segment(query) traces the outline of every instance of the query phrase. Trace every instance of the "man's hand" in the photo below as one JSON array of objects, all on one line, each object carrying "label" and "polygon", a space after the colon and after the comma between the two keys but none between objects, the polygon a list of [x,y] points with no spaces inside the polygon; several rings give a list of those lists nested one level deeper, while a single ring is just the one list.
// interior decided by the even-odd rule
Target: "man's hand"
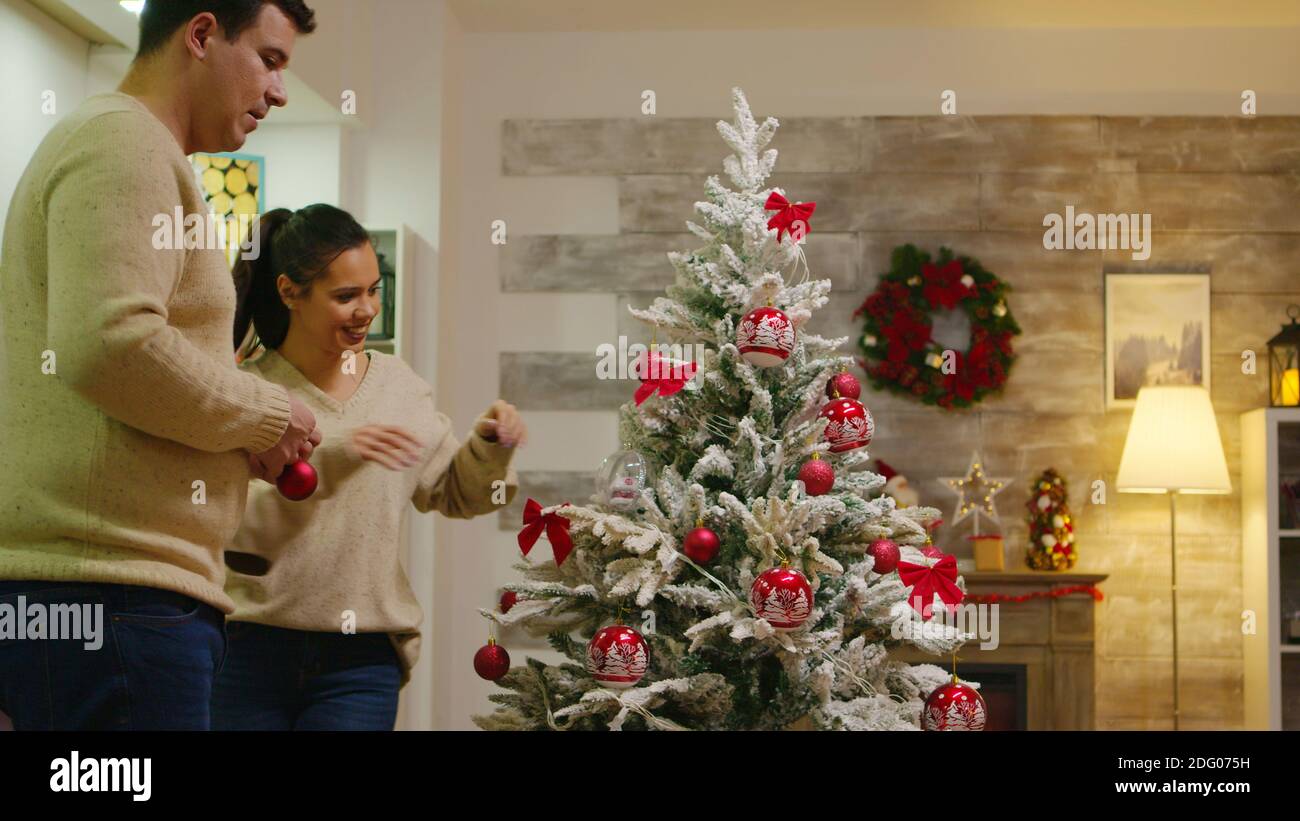
[{"label": "man's hand", "polygon": [[484,438],[508,447],[527,444],[527,429],[516,408],[503,400],[498,399],[480,416],[474,431]]},{"label": "man's hand", "polygon": [[250,454],[249,463],[254,476],[273,484],[288,463],[309,459],[316,445],[320,445],[321,437],[314,415],[309,408],[290,393],[291,417],[288,426],[277,444],[267,450],[257,454]]}]

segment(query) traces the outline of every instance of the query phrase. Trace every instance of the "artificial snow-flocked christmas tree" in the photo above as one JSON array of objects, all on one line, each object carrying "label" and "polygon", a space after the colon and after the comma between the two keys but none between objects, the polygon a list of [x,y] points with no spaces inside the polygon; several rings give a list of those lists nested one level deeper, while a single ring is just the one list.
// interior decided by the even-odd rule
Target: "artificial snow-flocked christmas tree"
[{"label": "artificial snow-flocked christmas tree", "polygon": [[[848,339],[825,339],[802,331],[813,312],[826,304],[831,282],[809,279],[801,245],[814,204],[787,202],[781,189],[763,188],[778,153],[766,148],[779,124],[772,118],[756,124],[742,91],[735,89],[735,121],[717,126],[733,153],[722,164],[735,189],[711,176],[688,229],[705,243],[695,251],[669,254],[676,282],[647,309],[630,309],[654,338],[703,349],[686,376],[655,395],[652,379],[619,412],[623,448],[645,457],[653,476],[633,506],[599,491],[588,506],[529,504],[520,541],[526,551],[545,529],[556,555],[519,565],[525,579],[505,586],[518,595],[508,612],[482,610],[487,618],[543,636],[571,662],[551,666],[533,658],[499,678],[495,712],[474,719],[486,729],[780,729],[797,721],[824,729],[919,729],[924,698],[951,677],[936,665],[909,665],[889,658],[887,648],[904,641],[944,658],[968,637],[929,614],[934,597],[952,605],[962,596],[952,559],[922,547],[937,509],[899,507],[881,492],[885,479],[869,469],[870,411],[835,389],[853,358],[834,353]],[[810,461],[818,487],[810,493],[798,476]],[[789,284],[782,273],[802,262],[805,276]],[[664,366],[668,353],[639,363]]]}]

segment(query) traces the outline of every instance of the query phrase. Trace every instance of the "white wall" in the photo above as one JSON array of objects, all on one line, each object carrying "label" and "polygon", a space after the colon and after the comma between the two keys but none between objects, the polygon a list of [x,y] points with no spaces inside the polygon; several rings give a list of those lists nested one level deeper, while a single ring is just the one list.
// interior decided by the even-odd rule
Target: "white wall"
[{"label": "white wall", "polygon": [[[86,68],[90,44],[49,17],[25,0],[0,0],[0,110],[4,117],[0,125],[0,226],[4,222],[15,187],[30,158],[43,137],[60,117],[74,108],[86,95]],[[54,92],[55,114],[43,113],[43,94],[48,90]]]},{"label": "white wall", "polygon": [[125,75],[132,60],[133,52],[128,48],[116,45],[92,44],[90,47],[86,79],[87,95],[114,92]]},{"label": "white wall", "polygon": [[916,29],[896,28],[882,30],[516,34],[468,34],[465,42],[464,88],[484,104],[510,108],[512,116],[565,117],[636,116],[635,95],[647,87],[658,91],[660,116],[710,116],[730,113],[726,89],[739,84],[770,114],[807,116],[937,114],[941,89],[957,90],[960,114],[1108,114],[1112,115],[1239,114],[1240,90],[1250,87],[1260,95],[1259,115],[1300,114],[1300,53],[1294,48],[1300,29]]},{"label": "white wall", "polygon": [[274,125],[272,116],[250,136],[240,153],[265,156],[265,209],[270,210],[283,207],[295,210],[315,203],[339,204],[341,197],[340,181],[343,146],[343,127],[335,125]]}]

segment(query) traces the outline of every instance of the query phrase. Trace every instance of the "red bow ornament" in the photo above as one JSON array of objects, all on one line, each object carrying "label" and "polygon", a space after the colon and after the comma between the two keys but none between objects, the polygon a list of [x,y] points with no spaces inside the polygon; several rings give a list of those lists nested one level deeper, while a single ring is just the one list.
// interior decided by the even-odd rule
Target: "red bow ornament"
[{"label": "red bow ornament", "polygon": [[951,613],[962,600],[965,594],[954,584],[958,574],[955,557],[945,554],[933,565],[927,566],[904,562],[898,563],[898,574],[904,586],[913,588],[909,597],[910,604],[927,620],[932,614],[933,597],[937,594]]},{"label": "red bow ornament", "polygon": [[789,232],[793,235],[792,227],[797,223],[802,224],[803,229],[799,236],[805,235],[811,231],[809,221],[815,210],[816,202],[807,202],[791,203],[778,192],[772,191],[764,206],[765,210],[774,210],[778,212],[767,223],[767,229],[778,229],[778,243],[782,238],[783,233]]},{"label": "red bow ornament", "polygon": [[692,379],[698,368],[698,363],[691,362],[681,363],[672,361],[653,352],[648,352],[645,358],[638,359],[634,366],[634,373],[641,379],[641,384],[634,395],[635,402],[638,406],[657,391],[661,397],[668,397],[682,390],[687,382]]},{"label": "red bow ornament", "polygon": [[[569,534],[570,520],[554,512],[542,515],[542,506],[533,499],[529,498],[526,503],[523,514],[524,529],[518,534],[518,544],[524,555],[528,554],[544,529],[551,545],[557,566],[563,563],[572,549],[572,541]],[[561,507],[569,505],[566,501]]]}]

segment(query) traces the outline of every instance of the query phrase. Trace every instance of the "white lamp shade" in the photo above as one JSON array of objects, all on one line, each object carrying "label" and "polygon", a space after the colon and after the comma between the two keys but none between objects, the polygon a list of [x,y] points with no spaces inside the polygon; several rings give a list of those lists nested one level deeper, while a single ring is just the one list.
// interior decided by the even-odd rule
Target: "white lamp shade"
[{"label": "white lamp shade", "polygon": [[1187,493],[1230,493],[1231,484],[1213,409],[1207,389],[1199,386],[1149,386],[1140,389],[1124,448],[1117,480],[1117,488],[1120,492],[1157,493],[1172,491]]}]

